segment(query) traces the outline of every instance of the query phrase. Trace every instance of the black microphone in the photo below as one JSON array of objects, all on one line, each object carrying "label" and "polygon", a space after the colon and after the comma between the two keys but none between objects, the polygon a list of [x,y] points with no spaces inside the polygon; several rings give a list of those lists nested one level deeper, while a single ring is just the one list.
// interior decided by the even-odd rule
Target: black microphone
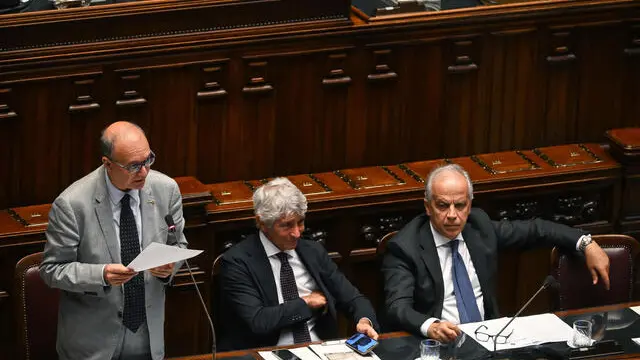
[{"label": "black microphone", "polygon": [[494,353],[497,348],[497,340],[500,335],[521,313],[537,296],[540,292],[547,288],[551,287],[555,287],[560,284],[553,276],[549,275],[545,279],[541,287],[537,291],[518,311],[498,333],[494,337]]},{"label": "black microphone", "polygon": [[[206,305],[204,301],[200,291],[198,287],[189,264],[185,258],[184,262],[188,270],[194,286],[201,302],[204,311],[207,317],[212,333],[212,359],[215,360],[216,358],[216,338],[214,326]],[[173,218],[171,214],[167,214],[164,218],[168,228],[167,229],[168,232],[174,240],[168,245],[176,245],[178,241],[175,233],[177,229]]]}]

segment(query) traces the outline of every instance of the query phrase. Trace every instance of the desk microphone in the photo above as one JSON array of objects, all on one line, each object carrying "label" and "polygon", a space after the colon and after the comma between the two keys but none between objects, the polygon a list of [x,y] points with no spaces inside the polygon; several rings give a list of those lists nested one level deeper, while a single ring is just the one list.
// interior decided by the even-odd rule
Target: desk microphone
[{"label": "desk microphone", "polygon": [[498,333],[494,337],[494,352],[496,351],[497,345],[497,340],[500,335],[521,313],[524,309],[528,307],[528,306],[539,293],[545,289],[550,287],[554,287],[558,285],[558,282],[553,276],[549,275],[545,279],[541,287],[537,291],[518,311]]},{"label": "desk microphone", "polygon": [[[206,315],[211,328],[212,334],[212,359],[215,360],[216,358],[216,338],[214,326],[206,305],[200,292],[196,281],[194,277],[188,261],[185,258],[184,262],[188,270],[194,286],[201,302],[203,308]],[[175,235],[176,230],[176,226],[173,218],[171,214],[167,214],[164,218],[167,225],[167,230],[173,239],[169,245],[177,245],[177,239]]]}]

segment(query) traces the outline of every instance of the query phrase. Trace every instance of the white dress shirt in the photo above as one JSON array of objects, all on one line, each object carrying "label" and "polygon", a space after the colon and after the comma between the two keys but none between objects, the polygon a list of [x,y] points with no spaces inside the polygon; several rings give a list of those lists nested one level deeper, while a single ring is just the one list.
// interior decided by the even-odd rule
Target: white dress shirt
[{"label": "white dress shirt", "polygon": [[[289,254],[288,261],[293,271],[298,291],[300,297],[306,296],[319,289],[315,281],[302,262],[295,250],[288,250],[284,252]],[[270,263],[274,279],[276,286],[279,304],[284,303],[280,280],[281,261],[275,255],[281,252],[266,236],[261,230],[259,234],[260,239]],[[277,346],[294,344],[293,332],[289,329],[281,331]],[[311,336],[311,341],[316,341],[321,340],[315,332],[316,317],[313,317],[306,322]]]},{"label": "white dress shirt", "polygon": [[[120,202],[126,193],[130,194],[130,206],[134,216],[138,233],[138,241],[141,242],[142,236],[141,211],[140,208],[140,199],[139,190],[132,190],[125,192],[120,190],[114,186],[108,176],[107,172],[105,170],[105,179],[107,186],[108,197],[110,202],[113,217],[115,233],[116,235],[118,252],[120,252],[120,232],[119,230],[120,226],[121,204]],[[103,285],[107,285],[103,277]],[[104,273],[104,266],[103,268],[103,275]],[[126,266],[127,264],[122,264]]]},{"label": "white dress shirt", "polygon": [[[448,243],[452,240],[445,237],[435,230],[430,222],[431,231],[433,236],[437,251],[444,282],[444,297],[442,315],[442,319],[432,318],[427,319],[421,326],[420,330],[423,336],[427,337],[427,332],[432,323],[439,320],[445,320],[458,325],[460,321],[454,290],[452,268],[453,263],[452,254],[452,250]],[[485,311],[484,307],[483,296],[478,277],[467,247],[461,233],[455,238],[459,240],[458,251],[462,258],[470,278],[476,302],[482,318],[484,320]],[[580,243],[585,234],[578,239],[576,246],[577,251]]]},{"label": "white dress shirt", "polygon": [[[420,327],[421,332],[426,338],[428,329],[432,323],[438,320],[445,320],[459,325],[460,321],[454,290],[452,268],[453,263],[452,254],[452,249],[448,243],[452,240],[445,237],[435,230],[430,222],[431,230],[435,243],[443,278],[444,290],[444,298],[442,314],[442,319],[432,318],[427,319]],[[458,249],[463,261],[469,275],[473,291],[480,314],[483,320],[485,311],[484,307],[483,296],[478,277],[467,247],[461,233],[456,238],[459,242]]]}]

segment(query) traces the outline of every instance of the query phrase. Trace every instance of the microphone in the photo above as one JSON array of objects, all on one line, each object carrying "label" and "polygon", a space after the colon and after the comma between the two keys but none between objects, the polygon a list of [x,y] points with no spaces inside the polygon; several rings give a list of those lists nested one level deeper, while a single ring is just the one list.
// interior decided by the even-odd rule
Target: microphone
[{"label": "microphone", "polygon": [[[194,286],[202,305],[202,307],[207,317],[212,333],[212,359],[215,360],[216,358],[216,338],[214,326],[212,320],[197,284],[192,272],[191,268],[187,260],[184,260],[185,265],[186,265]],[[173,218],[171,214],[167,214],[164,218],[165,222],[167,225],[167,230],[173,239],[170,245],[176,245],[178,241],[176,235],[176,226]]]},{"label": "microphone", "polygon": [[540,292],[550,287],[555,287],[559,285],[558,281],[554,277],[550,275],[545,278],[545,279],[541,287],[534,294],[518,311],[508,322],[494,337],[494,353],[497,348],[497,339],[501,334],[528,306],[537,296]]}]

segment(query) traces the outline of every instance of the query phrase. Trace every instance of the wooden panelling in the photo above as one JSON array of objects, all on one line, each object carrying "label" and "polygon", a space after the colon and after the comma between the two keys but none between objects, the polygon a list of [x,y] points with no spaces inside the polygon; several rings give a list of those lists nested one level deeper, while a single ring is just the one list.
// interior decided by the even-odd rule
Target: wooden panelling
[{"label": "wooden panelling", "polygon": [[[133,38],[110,55],[106,41],[63,45],[67,51],[47,47],[0,54],[0,119],[8,130],[1,133],[5,159],[0,185],[0,208],[50,202],[66,186],[98,163],[96,140],[79,143],[80,139],[97,139],[101,128],[115,120],[131,120],[145,129],[158,158],[156,168],[172,176],[193,175],[208,183],[327,171],[335,169],[414,161],[587,141],[602,141],[602,132],[611,127],[637,126],[639,114],[637,57],[640,37],[637,2],[596,0],[587,5],[580,1],[530,6],[533,10],[547,7],[544,15],[524,6],[496,7],[492,15],[479,8],[476,18],[453,14],[428,18],[412,17],[347,26],[341,21],[319,28],[314,21],[276,28],[265,26],[229,33],[212,28],[206,33],[183,34],[180,38],[156,36]],[[24,25],[37,23],[35,14]],[[38,63],[46,59],[52,60],[44,67]]]}]

